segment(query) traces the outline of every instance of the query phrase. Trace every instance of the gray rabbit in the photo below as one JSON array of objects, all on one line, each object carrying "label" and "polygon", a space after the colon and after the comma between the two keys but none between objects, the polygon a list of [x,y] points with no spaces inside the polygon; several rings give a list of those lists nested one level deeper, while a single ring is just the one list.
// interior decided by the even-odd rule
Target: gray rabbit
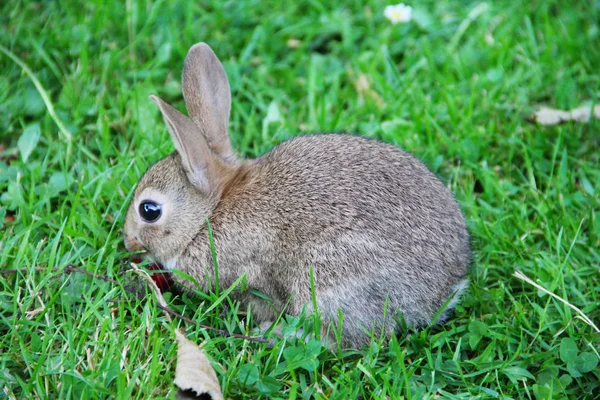
[{"label": "gray rabbit", "polygon": [[218,259],[218,276],[221,286],[226,287],[246,273],[247,289],[255,289],[269,296],[271,303],[247,291],[236,295],[245,307],[250,307],[258,323],[273,321],[281,309],[292,316],[313,308],[310,275],[313,269],[317,305],[326,326],[339,323],[339,311],[343,312],[342,335],[345,344],[357,348],[369,343],[369,332],[394,334],[399,311],[410,326],[425,326],[450,298],[449,304],[438,320],[443,321],[468,284],[466,276],[470,258],[469,238],[463,215],[451,192],[420,161],[392,145],[351,135],[325,134],[296,137],[281,144],[256,160],[240,160],[233,151],[227,130],[231,104],[229,84],[221,63],[208,45],[200,42],[190,49],[185,60],[182,83],[189,118],[155,96],[150,96],[160,109],[177,151],[150,167],[138,184],[125,220],[124,237],[127,250],[147,250],[149,256],[169,270],[176,269],[193,276],[205,290],[214,281],[214,268],[206,220],[210,221]]}]

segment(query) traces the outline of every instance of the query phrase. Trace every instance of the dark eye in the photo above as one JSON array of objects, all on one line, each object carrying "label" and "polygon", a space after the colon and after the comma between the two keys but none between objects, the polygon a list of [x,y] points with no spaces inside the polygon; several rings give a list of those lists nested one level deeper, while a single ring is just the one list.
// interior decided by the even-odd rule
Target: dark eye
[{"label": "dark eye", "polygon": [[143,220],[147,222],[156,222],[160,218],[161,214],[161,209],[160,205],[155,203],[151,201],[143,201],[139,207],[139,213]]}]

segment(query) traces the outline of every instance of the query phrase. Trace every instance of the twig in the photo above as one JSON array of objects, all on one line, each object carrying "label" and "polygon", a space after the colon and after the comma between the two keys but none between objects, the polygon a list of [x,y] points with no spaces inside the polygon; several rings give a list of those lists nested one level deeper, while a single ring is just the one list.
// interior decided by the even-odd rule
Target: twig
[{"label": "twig", "polygon": [[30,271],[39,272],[45,272],[49,271],[54,272],[65,272],[69,273],[74,272],[84,274],[94,278],[109,282],[111,283],[118,284],[118,282],[112,279],[105,276],[95,274],[89,271],[78,268],[73,264],[69,264],[63,268],[57,267],[49,270],[46,268],[41,267],[0,270],[0,274],[5,275],[10,275],[18,273],[25,273]]},{"label": "twig", "polygon": [[598,333],[600,333],[600,329],[595,325],[589,317],[588,317],[577,307],[541,286],[525,275],[521,272],[517,270],[512,274],[517,278],[522,280],[532,285],[543,292],[549,295],[558,300],[572,309],[578,313],[580,318],[590,326]]},{"label": "twig", "polygon": [[[262,343],[270,343],[269,340],[258,337],[252,337],[234,333],[203,324],[197,322],[167,307],[160,304],[156,304],[157,308],[178,318],[184,321],[225,337],[231,337]],[[72,264],[68,264],[65,268],[53,268],[49,270],[55,272],[80,273],[91,277],[97,279],[119,285],[119,282],[105,276],[96,274],[76,267]],[[0,270],[0,275],[10,275],[20,273],[25,273],[30,271],[39,272],[47,272],[48,268],[39,267],[34,268],[27,268]],[[124,290],[135,295],[138,299],[142,299],[141,294],[134,289],[124,286],[123,287]]]},{"label": "twig", "polygon": [[157,308],[158,308],[173,315],[174,316],[204,329],[217,333],[222,336],[228,337],[232,337],[241,339],[263,343],[271,343],[271,341],[257,337],[251,337],[239,334],[233,333],[206,325],[197,322],[191,319],[180,314],[175,311],[157,304]]}]

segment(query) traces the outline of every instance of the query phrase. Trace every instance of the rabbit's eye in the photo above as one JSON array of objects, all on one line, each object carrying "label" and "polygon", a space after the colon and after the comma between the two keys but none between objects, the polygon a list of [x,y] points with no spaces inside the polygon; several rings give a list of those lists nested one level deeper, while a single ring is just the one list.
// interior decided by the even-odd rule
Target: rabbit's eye
[{"label": "rabbit's eye", "polygon": [[161,209],[160,205],[150,201],[145,201],[140,204],[139,209],[139,213],[142,218],[145,222],[156,222],[160,218],[161,214]]}]

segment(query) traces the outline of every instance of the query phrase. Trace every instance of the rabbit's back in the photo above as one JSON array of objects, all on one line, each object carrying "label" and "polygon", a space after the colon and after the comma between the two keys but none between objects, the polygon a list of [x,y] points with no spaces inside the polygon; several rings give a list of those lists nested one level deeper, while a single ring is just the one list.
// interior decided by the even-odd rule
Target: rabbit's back
[{"label": "rabbit's back", "polygon": [[[313,266],[320,310],[334,319],[340,307],[345,315],[344,329],[350,329],[352,324],[367,326],[383,323],[383,308],[387,302],[390,316],[401,310],[410,325],[422,325],[427,323],[465,276],[470,257],[468,236],[462,214],[450,191],[418,160],[392,145],[350,135],[329,134],[299,137],[283,143],[250,164],[243,176],[224,197],[211,218],[218,243],[239,243],[236,249],[221,249],[219,258],[227,263],[254,266],[256,274],[255,286],[283,304],[293,295],[289,311],[298,312],[311,298],[309,279],[310,267]],[[220,231],[228,237],[219,240]]]}]

